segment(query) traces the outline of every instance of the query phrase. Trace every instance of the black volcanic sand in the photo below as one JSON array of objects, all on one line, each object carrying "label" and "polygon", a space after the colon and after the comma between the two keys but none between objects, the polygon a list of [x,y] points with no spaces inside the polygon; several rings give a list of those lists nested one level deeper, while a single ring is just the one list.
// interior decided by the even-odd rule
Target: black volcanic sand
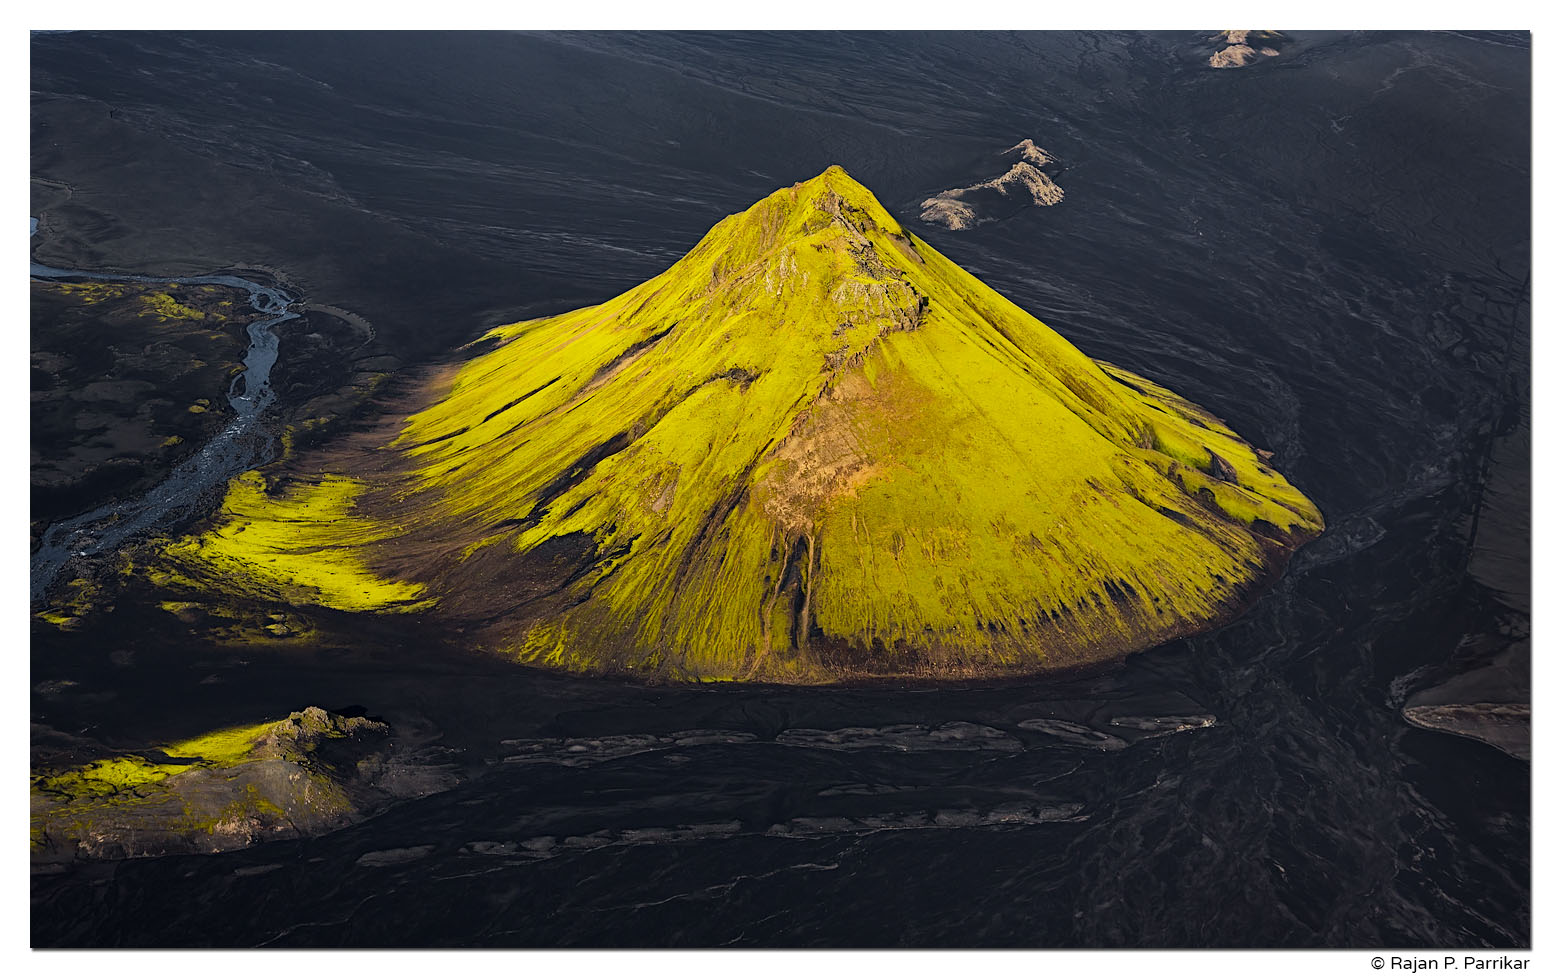
[{"label": "black volcanic sand", "polygon": [[[260,316],[249,305],[247,291],[223,286],[35,279],[31,284],[30,381],[31,513],[33,545],[50,523],[149,491],[234,418],[228,398],[250,341],[244,328]],[[342,311],[303,308],[298,317],[274,327],[288,351],[269,377],[280,403],[268,419],[271,430],[286,431],[295,450],[320,442],[362,414],[368,397],[385,384],[400,362],[376,348],[371,326]]]},{"label": "black volcanic sand", "polygon": [[214,286],[147,285],[34,281],[31,286],[31,518],[35,533],[59,519],[147,489],[232,419],[226,395],[249,343],[243,327],[257,317],[242,291]]},{"label": "black volcanic sand", "polygon": [[[1531,941],[1529,765],[1485,743],[1411,726],[1401,708],[1458,676],[1480,675],[1478,696],[1526,700],[1527,486],[1530,54],[1526,35],[1295,32],[1283,54],[1237,71],[1210,70],[1202,34],[884,35],[36,35],[32,41],[35,260],[58,266],[172,273],[265,265],[315,303],[373,324],[372,352],[418,366],[500,322],[600,301],[666,268],[717,219],[838,162],[927,240],[1093,355],[1153,378],[1224,418],[1319,504],[1330,526],[1254,609],[1224,630],[1150,651],[1095,676],[940,688],[655,688],[534,673],[463,653],[459,638],[411,619],[358,624],[316,609],[233,608],[242,621],[212,642],[137,585],[73,633],[33,624],[33,722],[124,749],[320,704],[444,734],[471,780],[329,836],[218,855],[89,865],[33,878],[34,945],[955,946],[1527,946]],[[974,166],[1028,136],[1067,163],[1065,201],[964,233],[914,222],[921,199],[990,176]],[[263,630],[270,614],[295,615],[287,636]]]}]

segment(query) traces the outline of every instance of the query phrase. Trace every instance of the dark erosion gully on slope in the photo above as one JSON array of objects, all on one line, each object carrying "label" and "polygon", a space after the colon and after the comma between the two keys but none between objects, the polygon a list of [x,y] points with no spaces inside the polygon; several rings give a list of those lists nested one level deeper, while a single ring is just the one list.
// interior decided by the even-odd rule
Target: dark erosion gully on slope
[{"label": "dark erosion gully on slope", "polygon": [[169,543],[147,563],[155,581],[175,591],[275,599],[363,613],[431,615],[490,651],[547,667],[659,677],[812,683],[867,676],[961,677],[1026,673],[1106,661],[1229,620],[1275,578],[1291,551],[1323,528],[1317,509],[1220,420],[1151,381],[1087,356],[908,232],[841,168],[833,167],[722,221],[665,273],[597,307],[494,329],[466,362],[429,376],[406,405],[374,430],[236,483],[207,531]]}]

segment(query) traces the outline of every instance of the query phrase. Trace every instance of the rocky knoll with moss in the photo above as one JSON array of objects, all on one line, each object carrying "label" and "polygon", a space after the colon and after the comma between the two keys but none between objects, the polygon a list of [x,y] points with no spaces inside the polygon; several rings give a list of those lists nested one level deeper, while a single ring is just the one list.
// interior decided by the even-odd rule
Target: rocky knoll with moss
[{"label": "rocky knoll with moss", "polygon": [[35,764],[32,782],[32,852],[34,863],[56,863],[77,858],[110,859],[178,853],[210,853],[240,848],[262,841],[317,835],[357,821],[395,799],[422,795],[448,786],[453,777],[443,768],[410,764],[395,754],[388,725],[363,717],[343,717],[312,706],[280,721],[228,729],[134,754],[118,754],[73,764],[57,755],[51,763]]},{"label": "rocky knoll with moss", "polygon": [[1148,380],[1091,358],[908,232],[846,171],[834,167],[722,221],[667,272],[597,307],[493,329],[462,367],[430,379],[409,412],[355,441],[237,481],[209,529],[166,544],[153,572],[164,586],[376,613],[414,613],[459,629],[470,642],[526,662],[570,670],[685,678],[817,682],[876,675],[947,677],[1026,673],[1109,660],[1216,624],[1239,612],[1323,524],[1317,508],[1218,418]]}]

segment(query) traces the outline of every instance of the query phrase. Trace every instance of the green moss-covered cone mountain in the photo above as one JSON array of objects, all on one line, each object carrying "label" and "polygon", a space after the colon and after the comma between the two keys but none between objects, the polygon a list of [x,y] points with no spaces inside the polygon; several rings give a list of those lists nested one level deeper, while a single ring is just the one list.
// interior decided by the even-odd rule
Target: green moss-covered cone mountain
[{"label": "green moss-covered cone mountain", "polygon": [[428,381],[416,410],[374,439],[236,481],[213,528],[166,546],[162,581],[347,609],[442,616],[480,644],[527,662],[573,670],[805,682],[869,675],[967,676],[1037,671],[1112,659],[1227,620],[1278,572],[1291,550],[1323,528],[1317,509],[1221,421],[1152,382],[1092,359],[902,228],[866,189],[834,167],[718,223],[695,249],[661,275],[599,306],[494,329],[464,366]]}]

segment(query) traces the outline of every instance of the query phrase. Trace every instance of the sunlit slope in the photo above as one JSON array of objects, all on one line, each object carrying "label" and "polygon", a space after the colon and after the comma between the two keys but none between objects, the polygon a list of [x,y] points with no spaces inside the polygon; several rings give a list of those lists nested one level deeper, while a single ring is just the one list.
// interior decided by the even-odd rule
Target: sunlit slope
[{"label": "sunlit slope", "polygon": [[[652,671],[661,675],[813,681],[860,674],[966,675],[1043,669],[1117,657],[1228,618],[1322,522],[1316,508],[1216,419],[1149,381],[1096,362],[900,227],[865,188],[836,166],[723,221],[669,271],[602,305],[493,330],[488,345],[406,423],[371,470],[333,472],[269,497],[240,485],[222,525],[173,549],[187,577],[221,566],[225,578],[258,587],[347,608],[434,603],[434,612],[484,620],[489,643],[523,660],[580,670]],[[538,578],[539,553],[559,566],[555,581]],[[330,503],[308,520],[310,497]]]}]

